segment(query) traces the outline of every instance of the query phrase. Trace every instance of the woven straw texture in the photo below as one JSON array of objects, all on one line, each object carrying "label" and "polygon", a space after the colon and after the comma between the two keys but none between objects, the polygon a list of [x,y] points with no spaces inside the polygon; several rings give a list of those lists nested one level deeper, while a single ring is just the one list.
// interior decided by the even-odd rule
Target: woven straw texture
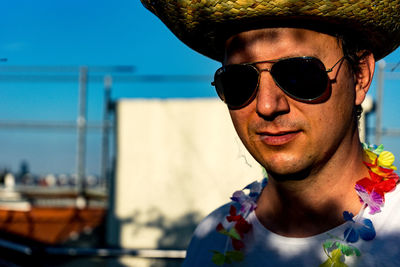
[{"label": "woven straw texture", "polygon": [[351,0],[335,0],[331,1],[321,0],[310,1],[290,0],[273,0],[269,1],[257,0],[141,0],[144,5],[164,22],[176,36],[191,48],[211,58],[221,61],[224,53],[223,48],[225,40],[230,36],[239,32],[259,27],[288,26],[287,22],[291,22],[293,26],[308,28],[319,27],[328,27],[350,32],[360,38],[374,53],[377,60],[385,56],[397,48],[400,43],[400,0],[367,0],[363,1]]}]

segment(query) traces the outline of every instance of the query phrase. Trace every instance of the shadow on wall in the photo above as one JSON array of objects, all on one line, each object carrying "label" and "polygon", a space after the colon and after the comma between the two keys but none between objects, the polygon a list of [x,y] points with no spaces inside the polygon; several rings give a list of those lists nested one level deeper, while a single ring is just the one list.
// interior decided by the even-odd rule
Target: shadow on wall
[{"label": "shadow on wall", "polygon": [[[156,249],[175,250],[186,250],[188,246],[195,228],[203,217],[199,212],[189,212],[175,219],[171,220],[160,210],[156,208],[151,208],[145,212],[141,211],[135,211],[130,217],[123,220],[119,218],[114,217],[113,220],[117,220],[120,225],[130,224],[135,226],[132,233],[134,238],[141,231],[146,231],[146,229],[155,229],[161,233],[156,242]],[[181,266],[183,259],[148,259],[148,267],[176,267]],[[125,267],[128,266],[120,262],[111,260],[109,263],[112,267]],[[116,241],[119,236],[117,229],[112,229],[113,233],[110,233]],[[146,217],[146,221],[142,220]]]},{"label": "shadow on wall", "polygon": [[[162,235],[157,242],[158,248],[161,249],[181,249],[185,250],[188,246],[193,233],[197,225],[202,217],[199,213],[195,212],[191,212],[184,215],[172,221],[166,219],[158,210],[158,215],[156,219],[150,222],[145,226],[150,227],[155,227],[162,230]],[[151,267],[178,267],[183,263],[183,259],[170,259],[168,260],[157,260],[152,262]]]},{"label": "shadow on wall", "polygon": [[164,215],[163,216],[160,212],[157,218],[153,221],[149,222],[146,226],[151,227],[155,227],[162,230],[163,234],[159,239],[157,243],[159,249],[186,249],[190,241],[193,232],[197,225],[200,221],[201,217],[198,213],[194,212],[190,212],[172,221],[167,221]]}]

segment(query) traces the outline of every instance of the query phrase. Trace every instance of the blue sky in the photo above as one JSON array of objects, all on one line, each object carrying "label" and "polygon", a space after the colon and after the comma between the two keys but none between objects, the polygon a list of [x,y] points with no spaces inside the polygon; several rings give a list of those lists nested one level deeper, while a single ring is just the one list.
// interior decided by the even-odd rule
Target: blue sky
[{"label": "blue sky", "polygon": [[[1,36],[0,41],[0,57],[6,57],[9,61],[0,63],[0,66],[26,65],[31,66],[86,66],[130,65],[135,67],[134,74],[178,74],[209,75],[210,79],[219,64],[191,50],[184,45],[153,15],[142,6],[139,0],[121,0],[117,1],[105,0],[52,0],[16,0],[2,2],[2,15],[0,19]],[[32,171],[39,173],[56,172],[74,173],[76,137],[74,131],[20,130],[0,129],[0,168],[7,167],[16,171],[21,160],[28,160]],[[0,120],[75,121],[77,112],[78,85],[74,83],[0,82]],[[183,83],[138,83],[114,84],[112,94],[114,99],[129,97],[149,98],[206,97],[217,97],[209,82]],[[399,107],[394,99],[399,97],[400,80],[385,82],[388,86],[385,92],[385,113],[389,118],[384,121],[384,127],[400,128]],[[100,121],[102,116],[102,83],[89,84],[88,117],[90,123]],[[87,164],[89,173],[98,173],[100,169],[100,136],[98,132],[92,132],[88,138],[88,151]],[[384,59],[389,62],[400,62],[400,49]],[[399,138],[388,138],[389,146],[395,146],[392,150],[400,152]],[[370,94],[374,95],[374,84]]]}]

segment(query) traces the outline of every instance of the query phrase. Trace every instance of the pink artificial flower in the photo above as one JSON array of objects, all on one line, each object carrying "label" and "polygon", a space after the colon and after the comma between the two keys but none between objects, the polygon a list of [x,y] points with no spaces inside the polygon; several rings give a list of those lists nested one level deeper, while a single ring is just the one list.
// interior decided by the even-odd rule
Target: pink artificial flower
[{"label": "pink artificial flower", "polygon": [[242,214],[247,214],[252,211],[257,207],[257,205],[254,199],[251,197],[247,195],[242,191],[237,191],[232,195],[231,199],[236,202],[237,202],[241,205],[240,212]]},{"label": "pink artificial flower", "polygon": [[374,214],[380,212],[384,204],[384,199],[382,195],[377,192],[373,190],[372,192],[368,193],[368,191],[361,185],[357,183],[355,187],[355,189],[360,198],[360,202],[367,204],[370,208],[370,214]]}]

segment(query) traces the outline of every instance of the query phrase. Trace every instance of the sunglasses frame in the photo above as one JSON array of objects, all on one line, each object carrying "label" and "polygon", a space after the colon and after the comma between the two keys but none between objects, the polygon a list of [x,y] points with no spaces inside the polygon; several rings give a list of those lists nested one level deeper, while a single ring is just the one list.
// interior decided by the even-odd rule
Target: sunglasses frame
[{"label": "sunglasses frame", "polygon": [[[310,103],[317,103],[326,98],[329,93],[329,85],[332,80],[329,78],[328,73],[332,72],[335,67],[347,57],[343,55],[332,67],[327,69],[321,60],[315,57],[307,56],[303,56],[301,57],[293,57],[283,58],[275,60],[268,60],[252,62],[249,63],[231,64],[223,66],[216,71],[214,77],[214,81],[210,84],[215,87],[218,94],[222,101],[226,103],[230,109],[238,109],[242,108],[246,106],[253,101],[258,91],[261,73],[265,71],[270,73],[276,85],[286,94],[297,101],[301,102]],[[282,87],[276,80],[274,76],[271,72],[275,64],[279,62],[285,61],[300,60],[311,60],[317,62],[317,65],[321,65],[321,70],[325,71],[327,79],[326,89],[319,95],[313,98],[302,98],[292,94]],[[237,106],[231,105],[225,101],[225,97],[223,91],[218,89],[216,85],[216,77],[221,73],[225,71],[226,67],[233,66],[239,66],[241,65],[250,66],[258,73],[257,79],[258,77],[257,83],[249,99],[242,104]],[[260,69],[256,67],[257,64],[261,64],[263,63],[272,63],[271,67],[269,68]]]}]

